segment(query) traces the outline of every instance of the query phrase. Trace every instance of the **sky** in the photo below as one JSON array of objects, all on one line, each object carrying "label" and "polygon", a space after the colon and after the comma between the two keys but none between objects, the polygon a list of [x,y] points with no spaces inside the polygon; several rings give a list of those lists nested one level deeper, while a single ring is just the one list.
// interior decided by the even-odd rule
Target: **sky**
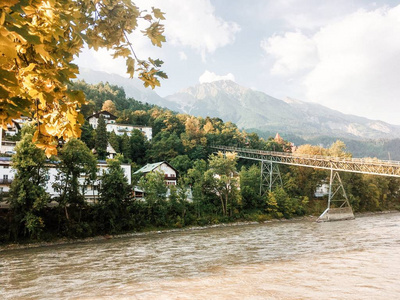
[{"label": "sky", "polygon": [[[137,31],[130,37],[137,56],[144,58],[159,58],[164,61],[163,69],[170,79],[164,80],[155,90],[160,96],[166,96],[191,86],[201,83],[224,79],[232,80],[243,86],[257,90],[279,99],[290,98],[317,103],[342,112],[400,125],[400,5],[398,1],[337,0],[333,1],[311,0],[142,0],[135,0],[135,4],[144,10],[154,6],[165,12],[165,33],[167,41],[162,48],[153,47],[150,41]],[[121,60],[113,60],[106,50],[96,52],[84,49],[76,61],[79,66],[121,75],[127,77],[125,63]]]}]

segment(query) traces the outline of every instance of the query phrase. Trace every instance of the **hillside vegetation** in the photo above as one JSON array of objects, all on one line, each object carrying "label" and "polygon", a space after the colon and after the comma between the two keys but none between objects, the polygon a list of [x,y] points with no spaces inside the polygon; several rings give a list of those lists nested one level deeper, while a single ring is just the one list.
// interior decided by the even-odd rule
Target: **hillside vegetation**
[{"label": "hillside vegetation", "polygon": [[[234,154],[224,156],[219,153],[212,153],[209,146],[214,144],[227,145],[274,151],[292,152],[292,144],[282,139],[261,138],[256,134],[239,130],[235,124],[213,117],[195,117],[188,114],[176,113],[166,109],[127,98],[122,88],[108,84],[89,85],[84,82],[76,82],[75,87],[83,90],[89,102],[81,108],[86,117],[102,109],[111,109],[117,117],[117,123],[152,126],[154,139],[148,141],[138,129],[131,136],[108,133],[100,126],[95,130],[85,123],[82,134],[82,142],[74,140],[74,145],[65,144],[58,159],[64,161],[69,158],[71,167],[79,159],[73,159],[78,149],[87,156],[85,160],[90,161],[94,154],[87,149],[95,149],[98,158],[105,154],[104,141],[109,142],[120,155],[117,160],[110,161],[110,171],[102,177],[101,202],[89,205],[83,201],[78,189],[74,188],[57,200],[61,205],[51,208],[43,203],[49,200],[40,189],[40,205],[35,206],[14,183],[9,201],[13,209],[0,211],[0,241],[4,242],[34,239],[40,240],[66,236],[73,238],[161,228],[178,228],[191,225],[205,225],[242,220],[262,221],[274,218],[289,218],[311,214],[319,215],[326,207],[327,199],[314,197],[316,187],[328,181],[329,174],[325,171],[302,167],[280,166],[283,185],[260,195],[260,167],[258,163],[236,159]],[[400,183],[398,179],[348,173],[341,175],[351,205],[356,212],[395,209],[400,207]],[[168,193],[163,174],[149,174],[145,177],[133,175],[133,184],[146,192],[145,200],[135,200],[123,182],[118,164],[122,161],[131,164],[133,172],[148,163],[168,161],[179,173],[177,186],[171,186]],[[303,153],[339,156],[351,156],[342,141],[337,141],[326,147],[303,145],[297,151]],[[17,151],[16,157],[23,160],[23,152]],[[39,169],[46,166],[37,163]],[[59,177],[62,185],[64,177]]]}]

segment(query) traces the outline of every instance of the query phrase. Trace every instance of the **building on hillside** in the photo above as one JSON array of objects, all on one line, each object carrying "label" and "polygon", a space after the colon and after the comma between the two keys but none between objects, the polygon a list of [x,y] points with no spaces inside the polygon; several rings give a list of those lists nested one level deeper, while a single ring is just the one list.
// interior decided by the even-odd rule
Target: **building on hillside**
[{"label": "building on hillside", "polygon": [[[86,201],[90,203],[96,202],[99,197],[99,192],[101,181],[101,175],[106,172],[108,167],[106,161],[98,161],[97,166],[97,179],[86,186],[85,179],[82,175],[79,179],[79,183],[84,194]],[[12,162],[11,157],[0,157],[0,192],[6,194],[9,192],[11,183],[14,179],[16,171],[12,167]],[[55,189],[53,185],[57,181],[56,179],[59,171],[57,167],[57,163],[53,162],[49,162],[47,166],[48,172],[46,187],[46,191],[52,199],[60,195]],[[122,168],[129,184],[132,182],[131,177],[131,164],[121,164],[121,168]],[[0,203],[0,208],[6,206],[5,203]]]},{"label": "building on hillside", "polygon": [[[135,172],[133,173],[136,174],[141,174],[145,176],[149,173],[154,172],[159,172],[163,174],[164,174],[164,180],[166,185],[168,186],[177,184],[177,179],[178,171],[167,162],[163,161],[161,162],[154,163],[152,164],[148,164],[143,167]],[[133,197],[136,199],[144,199],[145,197],[145,191],[136,186],[133,190]],[[170,194],[170,192],[169,187],[166,196],[168,198]]]},{"label": "building on hillside", "polygon": [[143,167],[135,172],[134,174],[142,174],[146,175],[147,173],[154,172],[160,172],[164,174],[164,178],[166,185],[176,185],[177,183],[177,179],[178,171],[167,162],[165,161],[161,161],[163,162],[152,163],[154,164],[148,164]]},{"label": "building on hillside", "polygon": [[323,181],[318,184],[317,186],[314,195],[316,198],[320,198],[329,195],[329,184]]},{"label": "building on hillside", "polygon": [[15,141],[2,140],[1,143],[0,149],[0,153],[2,153],[10,155],[15,154],[15,150],[14,149],[15,147],[17,142]]},{"label": "building on hillside", "polygon": [[[20,118],[16,119],[12,119],[12,123],[11,124],[7,124],[7,128],[4,132],[6,136],[14,136],[18,134],[21,130],[22,127],[24,123],[28,122],[30,120],[28,117],[22,116]],[[0,129],[3,130],[3,128]]]},{"label": "building on hillside", "polygon": [[[30,121],[30,119],[26,117],[22,116],[18,119],[13,119],[11,124],[7,124],[7,129],[3,131],[3,127],[0,127],[0,153],[9,154],[11,155],[15,153],[14,149],[16,145],[16,141],[10,141],[6,138],[8,137],[12,137],[16,135],[21,131],[23,124],[29,121]],[[4,136],[3,135],[4,132]]]},{"label": "building on hillside", "polygon": [[107,153],[107,157],[108,159],[112,159],[115,158],[115,157],[117,153],[113,147],[112,147],[110,143],[108,143],[106,151]]},{"label": "building on hillside", "polygon": [[129,136],[131,136],[134,130],[138,130],[143,133],[147,140],[151,140],[152,138],[152,127],[146,126],[133,125],[119,124],[107,124],[106,128],[108,132],[114,132],[116,135],[121,136],[125,134],[125,133]]},{"label": "building on hillside", "polygon": [[294,145],[295,144],[291,142],[290,141],[288,145],[283,138],[281,137],[279,133],[277,133],[274,139],[275,142],[279,144],[283,145],[287,144],[287,146],[283,148],[285,152],[289,152],[294,153],[297,149],[298,148]]},{"label": "building on hillside", "polygon": [[102,115],[106,124],[106,128],[107,132],[113,132],[120,137],[126,133],[129,137],[134,130],[138,130],[143,133],[147,140],[152,140],[152,127],[146,126],[132,125],[120,124],[116,123],[117,117],[107,111],[100,111],[102,112],[95,113],[91,116],[87,118],[90,125],[95,129],[97,128],[98,124],[98,120]]},{"label": "building on hillside", "polygon": [[278,134],[280,133],[276,133],[276,135],[274,139],[275,142],[279,144],[283,144],[284,142],[283,138]]},{"label": "building on hillside", "polygon": [[98,125],[98,121],[101,115],[104,118],[106,125],[116,123],[116,121],[117,117],[107,111],[100,111],[102,112],[93,113],[93,115],[88,117],[87,119],[90,125],[95,129],[96,129]]}]

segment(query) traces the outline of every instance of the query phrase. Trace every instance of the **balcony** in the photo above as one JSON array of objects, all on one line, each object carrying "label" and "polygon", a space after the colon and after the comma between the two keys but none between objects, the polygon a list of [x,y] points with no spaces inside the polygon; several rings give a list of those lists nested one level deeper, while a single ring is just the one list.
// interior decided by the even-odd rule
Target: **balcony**
[{"label": "balcony", "polygon": [[6,185],[11,184],[13,180],[11,179],[7,179],[1,178],[0,180],[0,184]]},{"label": "balcony", "polygon": [[164,179],[165,177],[165,180],[176,180],[176,175],[165,175]]}]

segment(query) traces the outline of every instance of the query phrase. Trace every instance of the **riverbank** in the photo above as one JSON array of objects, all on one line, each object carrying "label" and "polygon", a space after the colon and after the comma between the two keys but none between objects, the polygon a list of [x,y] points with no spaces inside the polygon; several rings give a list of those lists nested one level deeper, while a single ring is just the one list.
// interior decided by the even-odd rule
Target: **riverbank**
[{"label": "riverbank", "polygon": [[[149,235],[170,233],[175,232],[183,232],[188,231],[203,230],[211,228],[215,228],[239,226],[243,226],[273,223],[280,223],[284,222],[288,223],[299,222],[316,222],[318,217],[310,215],[289,219],[273,219],[259,222],[253,221],[247,221],[224,223],[202,226],[192,226],[188,227],[158,230],[154,230],[138,232],[134,232],[111,235],[104,235],[79,239],[71,239],[63,238],[52,241],[46,242],[17,243],[13,243],[2,245],[0,245],[0,252],[11,250],[56,246],[69,244],[88,243],[88,242],[101,241],[111,239],[117,239]],[[358,213],[355,214],[356,218],[383,214],[400,213],[396,210],[392,210],[388,211]]]}]

